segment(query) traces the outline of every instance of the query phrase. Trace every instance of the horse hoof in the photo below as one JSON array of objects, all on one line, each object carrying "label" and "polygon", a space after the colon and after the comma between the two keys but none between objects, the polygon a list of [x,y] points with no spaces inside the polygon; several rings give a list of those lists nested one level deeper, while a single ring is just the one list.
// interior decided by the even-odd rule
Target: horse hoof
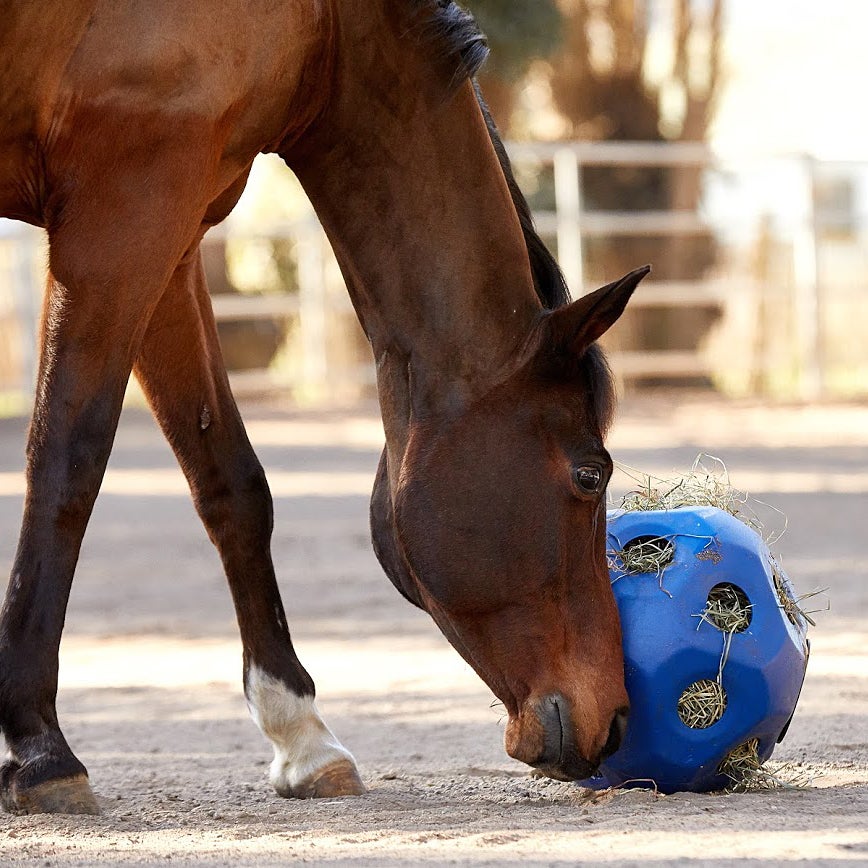
[{"label": "horse hoof", "polygon": [[34,814],[45,813],[98,815],[100,810],[86,775],[76,775],[71,777],[54,779],[23,789],[18,788],[13,777],[4,788],[2,794],[2,805],[7,812],[17,814]]},{"label": "horse hoof", "polygon": [[329,798],[364,795],[367,791],[353,762],[348,759],[341,759],[322,768],[293,788],[289,795],[298,798],[306,799],[313,798]]}]

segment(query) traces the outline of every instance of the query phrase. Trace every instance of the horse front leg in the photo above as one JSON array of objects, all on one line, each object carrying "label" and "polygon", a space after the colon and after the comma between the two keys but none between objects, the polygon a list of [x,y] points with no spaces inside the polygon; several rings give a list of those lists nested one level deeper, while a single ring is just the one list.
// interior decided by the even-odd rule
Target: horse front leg
[{"label": "horse front leg", "polygon": [[135,279],[110,266],[102,273],[79,252],[90,247],[67,230],[66,237],[52,238],[51,273],[47,284],[36,402],[28,437],[26,475],[27,487],[20,538],[0,619],[0,725],[9,750],[0,774],[0,799],[6,810],[18,813],[99,813],[83,764],[75,757],[61,732],[55,706],[58,677],[58,653],[70,589],[83,537],[111,450],[125,388],[148,314],[170,276],[148,268],[138,269]]},{"label": "horse front leg", "polygon": [[196,508],[222,559],[235,606],[243,645],[244,690],[253,719],[275,748],[270,780],[280,795],[306,798],[362,794],[365,790],[352,759],[323,721],[314,704],[314,684],[293,649],[271,559],[272,501],[263,470],[249,442],[229,388],[199,255],[179,266],[150,323],[135,370],[155,414],[188,479]]}]

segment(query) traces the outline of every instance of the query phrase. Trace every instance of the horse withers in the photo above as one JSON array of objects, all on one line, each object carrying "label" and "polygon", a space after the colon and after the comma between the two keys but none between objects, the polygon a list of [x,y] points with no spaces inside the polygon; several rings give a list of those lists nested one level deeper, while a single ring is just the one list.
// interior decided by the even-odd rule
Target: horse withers
[{"label": "horse withers", "polygon": [[375,357],[386,444],[374,486],[370,518],[375,550],[390,579],[410,601],[423,608],[504,704],[509,714],[507,752],[559,779],[585,778],[619,744],[627,709],[619,623],[606,569],[604,495],[612,464],[602,442],[613,406],[612,382],[596,340],[618,318],[645,268],[570,304],[560,272],[536,234],[500,142],[471,80],[487,49],[470,16],[446,0],[276,0],[272,3],[73,0],[64,2],[0,3],[0,214],[47,228],[50,247],[37,392],[27,448],[27,490],[20,539],[0,620],[0,722],[9,750],[0,778],[3,805],[13,812],[97,812],[85,770],[63,737],[55,710],[60,637],[79,548],[109,456],[128,377],[134,371],[188,479],[194,502],[225,567],[243,642],[244,689],[253,717],[275,748],[270,780],[282,796],[357,795],[365,790],[353,759],[325,725],[314,705],[314,684],[293,650],[271,560],[272,503],[265,477],[248,441],[223,368],[199,251],[204,232],[231,212],[258,152],[277,152],[298,175],[326,228]]}]

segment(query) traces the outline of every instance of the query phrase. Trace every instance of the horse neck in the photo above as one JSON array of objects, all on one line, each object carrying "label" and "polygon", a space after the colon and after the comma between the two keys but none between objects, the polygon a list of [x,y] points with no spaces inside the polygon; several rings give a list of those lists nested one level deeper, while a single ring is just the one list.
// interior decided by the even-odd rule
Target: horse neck
[{"label": "horse neck", "polygon": [[[377,363],[380,397],[389,440],[405,442],[408,417],[442,413],[490,388],[514,359],[540,312],[520,223],[472,85],[466,81],[450,96],[439,77],[415,60],[398,70],[381,56],[361,71],[347,67],[338,76],[340,88],[302,156],[284,155],[307,192],[331,240],[360,321],[371,342]],[[371,81],[379,69],[391,80]]]}]

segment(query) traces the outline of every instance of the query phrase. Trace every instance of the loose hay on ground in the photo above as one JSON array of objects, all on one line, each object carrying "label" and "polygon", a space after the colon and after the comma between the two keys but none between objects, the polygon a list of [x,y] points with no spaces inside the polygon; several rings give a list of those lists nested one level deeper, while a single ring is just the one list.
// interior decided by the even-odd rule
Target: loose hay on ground
[{"label": "loose hay on ground", "polygon": [[747,741],[733,749],[720,764],[718,769],[719,773],[726,776],[731,782],[729,790],[735,792],[745,792],[759,790],[782,788],[789,789],[803,789],[812,783],[813,777],[807,770],[798,768],[792,763],[780,764],[774,773],[768,765],[760,761],[758,752],[759,744],[758,739],[754,738]]}]

